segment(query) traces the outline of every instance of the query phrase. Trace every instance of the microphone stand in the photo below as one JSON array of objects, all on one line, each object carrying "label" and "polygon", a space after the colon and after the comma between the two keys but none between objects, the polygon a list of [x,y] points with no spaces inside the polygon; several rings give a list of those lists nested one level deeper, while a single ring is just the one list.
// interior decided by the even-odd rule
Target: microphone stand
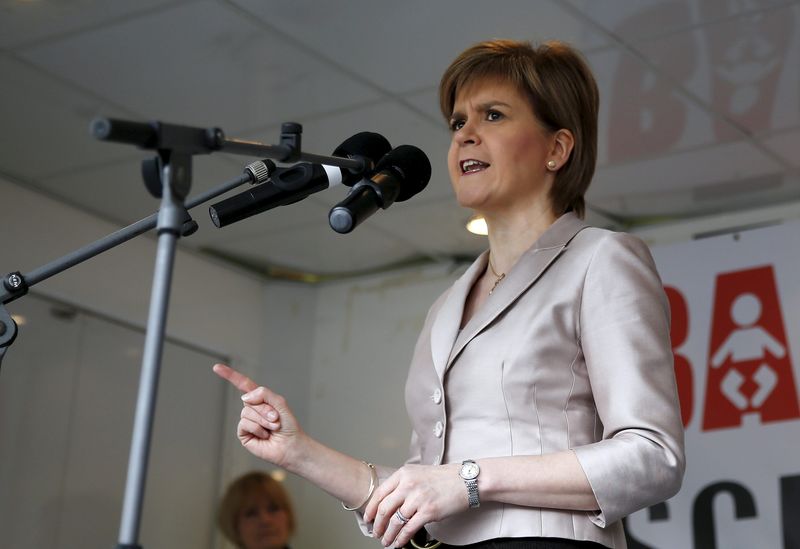
[{"label": "microphone stand", "polygon": [[102,118],[92,121],[91,132],[97,139],[132,144],[157,151],[159,156],[142,162],[142,173],[147,189],[162,202],[157,213],[26,275],[16,271],[5,276],[0,294],[0,362],[17,334],[17,326],[5,309],[5,304],[25,295],[31,286],[157,226],[158,243],[140,380],[117,549],[140,549],[138,537],[161,360],[177,238],[192,234],[198,227],[186,210],[247,182],[260,182],[269,177],[266,165],[252,169],[248,166],[248,174],[226,183],[185,205],[184,201],[191,188],[191,159],[193,155],[221,151],[236,154],[265,156],[284,162],[308,161],[357,170],[365,168],[363,160],[301,153],[302,125],[290,122],[282,124],[281,145],[273,146],[250,141],[227,139],[219,128],[202,129],[156,122],[146,123]]}]

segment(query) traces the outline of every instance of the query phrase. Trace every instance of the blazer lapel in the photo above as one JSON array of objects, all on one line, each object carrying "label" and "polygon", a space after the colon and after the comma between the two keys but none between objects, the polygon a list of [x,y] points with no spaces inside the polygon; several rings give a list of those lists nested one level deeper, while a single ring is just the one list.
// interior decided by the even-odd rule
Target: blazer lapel
[{"label": "blazer lapel", "polygon": [[[563,215],[547,229],[530,249],[524,253],[502,281],[474,315],[458,336],[452,346],[444,368],[446,371],[466,345],[535,283],[552,263],[558,258],[572,238],[587,225],[571,212]],[[472,283],[470,282],[460,302],[456,324],[456,333],[463,311],[463,305]],[[487,265],[484,259],[479,275]]]},{"label": "blazer lapel", "polygon": [[470,290],[477,279],[485,270],[488,258],[488,251],[484,251],[467,270],[453,285],[438,312],[431,328],[431,350],[434,366],[441,380],[443,375],[456,338],[458,334],[465,303]]}]

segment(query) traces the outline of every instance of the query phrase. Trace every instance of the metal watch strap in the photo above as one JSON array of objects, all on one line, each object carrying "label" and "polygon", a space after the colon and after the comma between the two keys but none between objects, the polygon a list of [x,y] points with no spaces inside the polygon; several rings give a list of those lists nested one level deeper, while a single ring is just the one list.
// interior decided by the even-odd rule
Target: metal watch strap
[{"label": "metal watch strap", "polygon": [[467,488],[468,494],[469,508],[476,508],[480,506],[480,502],[478,492],[478,486],[477,479],[470,480],[464,480]]}]

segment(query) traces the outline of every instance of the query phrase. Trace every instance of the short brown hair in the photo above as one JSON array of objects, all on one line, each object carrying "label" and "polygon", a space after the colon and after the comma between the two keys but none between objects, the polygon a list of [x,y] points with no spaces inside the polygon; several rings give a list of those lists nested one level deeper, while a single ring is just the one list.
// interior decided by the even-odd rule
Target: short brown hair
[{"label": "short brown hair", "polygon": [[287,516],[289,533],[293,534],[295,530],[295,517],[289,497],[282,484],[265,472],[255,471],[243,475],[232,482],[228,487],[220,505],[217,519],[218,525],[224,536],[238,547],[242,547],[240,536],[238,530],[238,519],[248,501],[256,495],[262,492],[274,504],[280,509],[286,512]]},{"label": "short brown hair", "polygon": [[558,171],[550,195],[551,204],[557,216],[571,210],[583,218],[585,211],[584,195],[594,174],[597,154],[597,129],[599,94],[596,82],[583,56],[568,44],[557,41],[549,41],[535,47],[528,42],[508,40],[492,40],[475,44],[460,54],[446,70],[441,80],[439,90],[440,109],[447,120],[451,117],[457,93],[468,83],[487,77],[501,79],[514,85],[528,98],[537,119],[552,133],[564,128],[572,132],[575,142],[570,158]]}]

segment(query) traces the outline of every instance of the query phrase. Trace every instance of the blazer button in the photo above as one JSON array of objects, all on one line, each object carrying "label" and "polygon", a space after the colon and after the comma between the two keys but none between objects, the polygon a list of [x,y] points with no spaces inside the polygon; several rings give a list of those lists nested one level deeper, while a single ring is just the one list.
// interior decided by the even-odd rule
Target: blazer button
[{"label": "blazer button", "polygon": [[438,421],[437,421],[433,429],[433,433],[436,438],[440,438],[442,436],[443,432],[443,426],[442,422]]},{"label": "blazer button", "polygon": [[442,394],[441,390],[437,387],[431,396],[433,402],[438,405],[442,402]]},{"label": "blazer button", "polygon": [[433,460],[433,465],[439,465],[441,462],[441,457],[438,453]]}]

